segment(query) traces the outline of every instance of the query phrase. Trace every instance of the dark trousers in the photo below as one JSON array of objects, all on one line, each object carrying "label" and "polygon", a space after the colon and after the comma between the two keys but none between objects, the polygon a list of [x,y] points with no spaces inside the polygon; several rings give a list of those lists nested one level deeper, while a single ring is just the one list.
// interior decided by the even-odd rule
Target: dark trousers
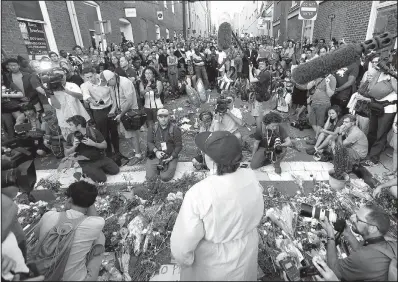
[{"label": "dark trousers", "polygon": [[369,158],[372,160],[379,161],[380,155],[384,149],[387,141],[387,136],[389,131],[391,130],[396,113],[385,113],[380,117],[373,115],[370,116],[369,123],[368,144],[369,152]]},{"label": "dark trousers", "polygon": [[14,118],[11,113],[3,113],[1,114],[2,120],[2,125],[4,129],[5,133],[7,133],[9,139],[10,138],[14,138],[15,136],[14,125],[15,123]]},{"label": "dark trousers", "polygon": [[106,174],[113,175],[114,175],[118,174],[120,170],[119,169],[118,165],[111,159],[107,157],[104,157],[99,160],[95,161],[79,161],[79,163],[82,168],[82,172],[85,174],[95,182],[106,182],[107,178]]},{"label": "dark trousers", "polygon": [[208,89],[209,87],[209,83],[207,74],[205,66],[195,66],[195,74],[197,78],[197,79],[201,78],[204,85],[205,89]]},{"label": "dark trousers", "polygon": [[101,132],[105,139],[107,143],[107,147],[106,151],[108,154],[112,152],[112,144],[114,149],[115,153],[119,153],[119,137],[117,123],[112,119],[107,117],[111,108],[111,105],[110,107],[102,109],[97,110],[96,108],[92,110],[94,120],[96,124],[96,129]]}]

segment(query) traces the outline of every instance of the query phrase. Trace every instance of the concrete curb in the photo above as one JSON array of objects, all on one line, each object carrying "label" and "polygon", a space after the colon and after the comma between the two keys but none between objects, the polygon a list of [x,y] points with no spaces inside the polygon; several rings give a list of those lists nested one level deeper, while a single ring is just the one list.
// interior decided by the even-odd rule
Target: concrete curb
[{"label": "concrete curb", "polygon": [[[282,171],[281,175],[276,174],[272,165],[269,165],[256,170],[255,172],[259,181],[294,181],[295,177],[299,177],[304,181],[312,181],[314,178],[319,181],[328,181],[329,179],[328,171],[334,167],[331,163],[313,162],[282,162],[281,165]],[[107,185],[121,185],[131,183],[141,183],[145,181],[145,164],[138,165],[121,167],[119,175],[108,176]],[[194,173],[200,177],[204,177],[210,175],[210,172],[206,171],[196,171],[193,167],[191,162],[179,162],[177,166],[177,170],[173,180],[180,179],[185,174],[189,174]],[[54,168],[53,170],[38,170],[37,175],[38,181],[41,179],[45,179],[58,173]],[[370,169],[372,173],[374,168]]]}]

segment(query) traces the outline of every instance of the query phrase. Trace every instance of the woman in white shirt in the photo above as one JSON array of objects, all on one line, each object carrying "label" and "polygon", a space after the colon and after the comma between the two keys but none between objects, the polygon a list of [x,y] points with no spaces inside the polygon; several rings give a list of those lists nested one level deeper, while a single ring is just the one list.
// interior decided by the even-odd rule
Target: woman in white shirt
[{"label": "woman in white shirt", "polygon": [[152,126],[157,119],[157,110],[164,107],[160,97],[163,90],[163,86],[161,81],[160,76],[153,67],[149,66],[145,68],[141,77],[140,88],[140,95],[145,99],[144,106],[144,110],[147,115],[147,125],[148,127]]},{"label": "woman in white shirt", "polygon": [[253,281],[257,279],[259,237],[257,228],[263,215],[264,207],[262,191],[262,187],[258,181],[253,170],[239,168],[243,156],[240,142],[232,133],[224,131],[199,133],[195,138],[195,142],[199,149],[204,152],[205,156],[213,161],[217,173],[208,177],[191,187],[185,196],[173,229],[170,241],[172,255],[181,266],[181,281]]}]

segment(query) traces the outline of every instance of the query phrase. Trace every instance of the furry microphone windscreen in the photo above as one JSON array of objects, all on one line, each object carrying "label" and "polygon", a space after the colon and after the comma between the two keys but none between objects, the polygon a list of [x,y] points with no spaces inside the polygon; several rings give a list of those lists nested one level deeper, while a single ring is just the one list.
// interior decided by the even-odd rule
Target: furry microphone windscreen
[{"label": "furry microphone windscreen", "polygon": [[347,44],[332,52],[316,58],[309,61],[296,67],[292,73],[292,78],[295,83],[301,84],[305,84],[318,78],[326,76],[342,68],[350,65],[353,63],[358,61],[361,56],[362,52],[362,46],[355,44]]},{"label": "furry microphone windscreen", "polygon": [[222,50],[226,50],[232,46],[232,28],[230,24],[226,22],[224,22],[219,26],[218,35],[218,47]]}]

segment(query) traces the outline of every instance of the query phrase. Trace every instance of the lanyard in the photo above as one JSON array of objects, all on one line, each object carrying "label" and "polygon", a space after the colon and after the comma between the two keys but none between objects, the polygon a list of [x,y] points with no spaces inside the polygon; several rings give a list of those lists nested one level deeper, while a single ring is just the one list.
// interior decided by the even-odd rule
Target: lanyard
[{"label": "lanyard", "polygon": [[267,129],[266,137],[267,141],[267,146],[269,146],[271,140],[273,135],[273,130],[270,137],[268,139],[268,134],[269,130]]}]

